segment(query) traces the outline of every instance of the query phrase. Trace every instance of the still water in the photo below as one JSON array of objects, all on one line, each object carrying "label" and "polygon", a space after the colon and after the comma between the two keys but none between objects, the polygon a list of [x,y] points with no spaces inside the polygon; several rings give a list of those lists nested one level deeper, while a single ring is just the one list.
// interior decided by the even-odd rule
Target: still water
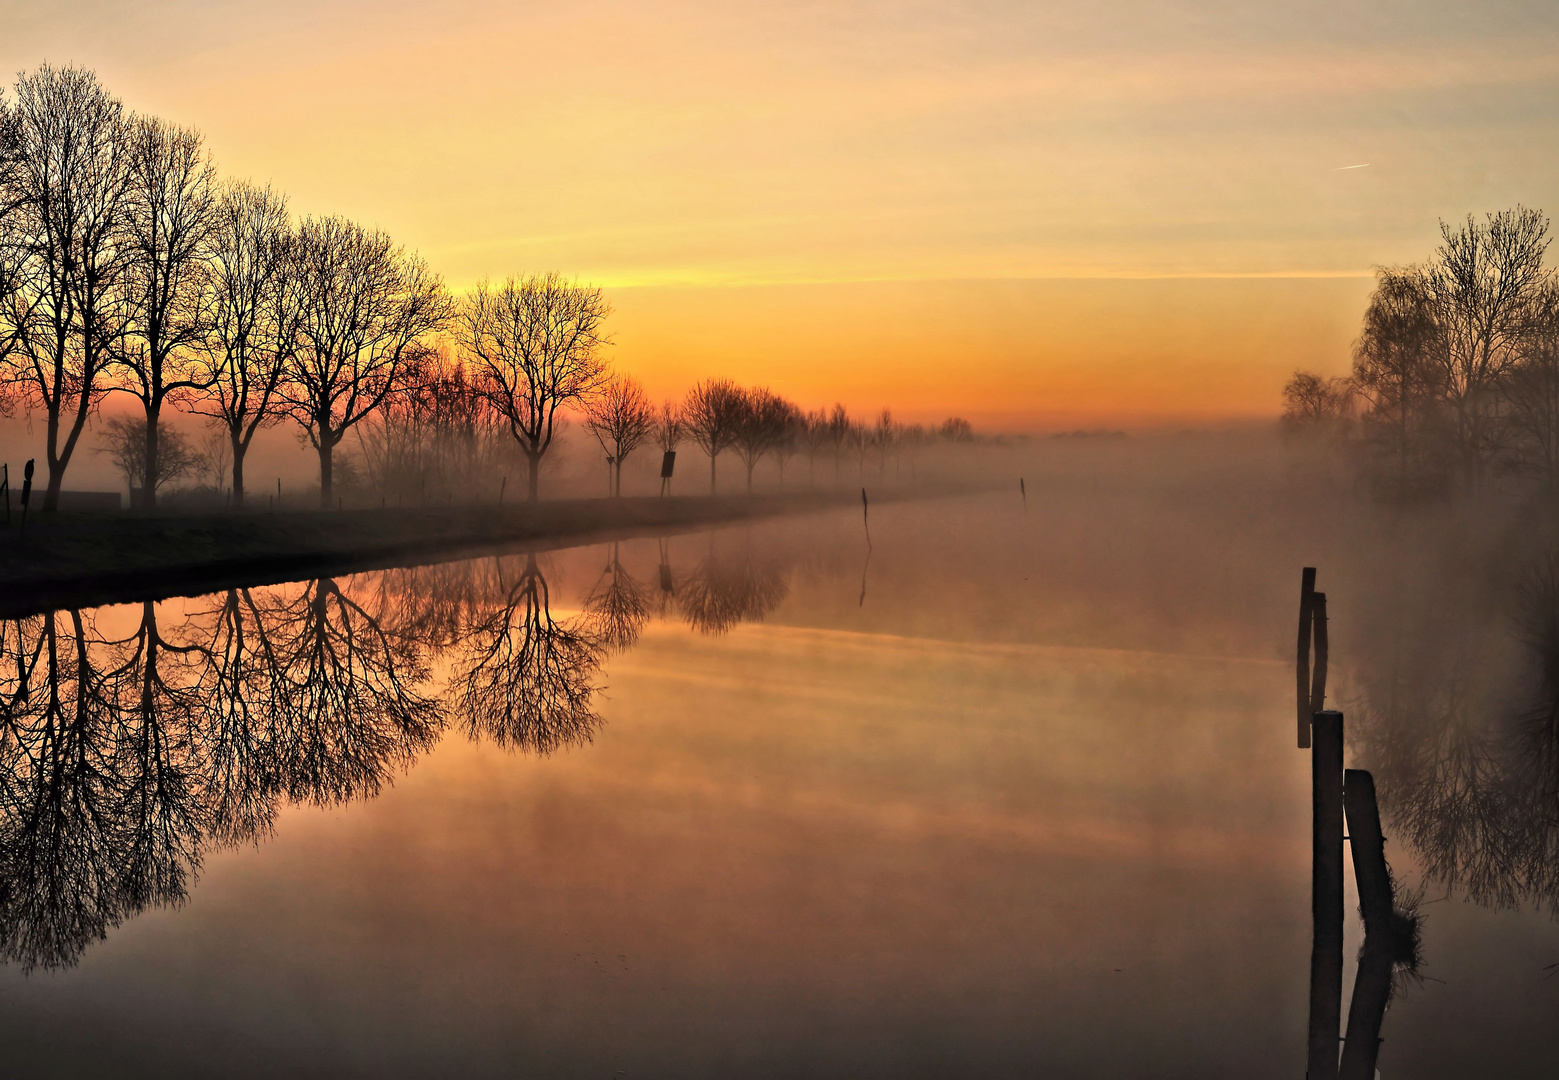
[{"label": "still water", "polygon": [[[1424,892],[1421,977],[1402,980],[1383,1027],[1382,1076],[1551,1076],[1559,1044],[1559,930],[1548,914],[1559,884],[1550,747],[1559,603],[1535,570],[1496,588],[1421,589],[1437,553],[1406,560],[1385,541],[1295,535],[1275,509],[1221,493],[1215,506],[1181,492],[1147,507],[1129,491],[1072,508],[994,495],[872,507],[869,540],[859,511],[43,616],[5,622],[0,671],[0,1043],[4,1076],[358,1076],[1235,1077],[1303,1075],[1309,946],[1309,758],[1294,747],[1292,654],[1299,565],[1319,561],[1332,606],[1338,706],[1349,713],[1349,765],[1375,769],[1399,885]],[[1349,889],[1349,968],[1361,934]]]}]

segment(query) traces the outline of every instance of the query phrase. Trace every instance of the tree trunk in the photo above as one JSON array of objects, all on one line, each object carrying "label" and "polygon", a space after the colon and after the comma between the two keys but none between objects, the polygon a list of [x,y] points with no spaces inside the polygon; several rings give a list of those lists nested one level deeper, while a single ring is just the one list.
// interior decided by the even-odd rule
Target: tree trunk
[{"label": "tree trunk", "polygon": [[527,495],[528,501],[534,502],[539,500],[539,476],[540,454],[527,453],[527,465],[528,469],[527,484]]},{"label": "tree trunk", "polygon": [[159,460],[158,456],[160,436],[160,407],[148,407],[146,411],[146,443],[143,469],[142,508],[148,510],[155,509]]},{"label": "tree trunk", "polygon": [[614,477],[614,497],[621,497],[621,483],[622,461],[621,455],[619,455],[614,467],[615,472]]},{"label": "tree trunk", "polygon": [[714,495],[716,491],[716,453],[711,451],[710,455],[711,477],[711,495]]},{"label": "tree trunk", "polygon": [[244,505],[244,457],[247,447],[238,439],[231,440],[233,457],[232,476],[232,504],[235,509],[242,509]]},{"label": "tree trunk", "polygon": [[746,492],[751,495],[753,488],[753,472],[756,461],[748,461],[746,468]]},{"label": "tree trunk", "polygon": [[332,495],[333,481],[333,462],[332,455],[333,445],[323,430],[319,442],[320,482],[321,495],[320,500],[321,509],[328,509]]}]

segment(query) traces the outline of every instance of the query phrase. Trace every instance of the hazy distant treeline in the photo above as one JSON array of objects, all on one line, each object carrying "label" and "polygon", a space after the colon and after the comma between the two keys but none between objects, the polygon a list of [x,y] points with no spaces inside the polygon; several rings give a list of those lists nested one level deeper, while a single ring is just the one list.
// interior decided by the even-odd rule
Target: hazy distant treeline
[{"label": "hazy distant treeline", "polygon": [[[572,412],[602,447],[619,494],[623,460],[648,442],[670,451],[688,439],[709,455],[712,488],[718,456],[730,451],[744,464],[749,490],[754,468],[766,456],[780,466],[804,452],[811,473],[825,450],[836,464],[854,454],[859,468],[940,437],[968,442],[969,424],[953,419],[933,431],[896,424],[886,409],[873,421],[851,419],[843,409],[808,414],[771,391],[712,380],[698,384],[683,401],[654,406],[636,381],[607,367],[604,323],[611,310],[600,290],[550,273],[515,276],[454,297],[424,261],[383,233],[338,216],[296,218],[273,188],[219,178],[199,132],[127,110],[86,69],[43,66],[19,78],[0,108],[0,404],[38,409],[45,418],[46,511],[56,509],[64,476],[105,394],[122,393],[141,402],[140,416],[109,423],[104,444],[140,506],[153,507],[163,485],[194,473],[219,490],[229,478],[233,506],[245,504],[244,462],[257,431],[289,421],[318,455],[320,505],[333,506],[338,487],[363,488],[397,501],[489,493],[503,476],[525,473],[529,498],[537,497],[541,464]],[[165,420],[170,409],[202,417],[216,434],[197,445]]]},{"label": "hazy distant treeline", "polygon": [[1425,263],[1381,269],[1363,321],[1350,376],[1330,379],[1298,371],[1285,388],[1284,424],[1293,432],[1331,435],[1355,452],[1362,472],[1378,495],[1412,497],[1477,483],[1493,474],[1519,474],[1559,487],[1559,284],[1544,257],[1550,242],[1548,217],[1520,206],[1456,226],[1441,223],[1442,243]]}]

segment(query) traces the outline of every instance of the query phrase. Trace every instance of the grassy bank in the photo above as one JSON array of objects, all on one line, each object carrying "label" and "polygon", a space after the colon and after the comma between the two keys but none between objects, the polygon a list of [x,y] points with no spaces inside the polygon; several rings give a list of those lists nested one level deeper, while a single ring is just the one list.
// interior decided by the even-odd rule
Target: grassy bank
[{"label": "grassy bank", "polygon": [[560,547],[809,510],[851,501],[859,496],[793,495],[599,499],[447,508],[145,516],[62,515],[32,518],[23,536],[14,525],[0,537],[0,617],[49,609],[135,601],[419,563],[434,562],[499,551]]}]

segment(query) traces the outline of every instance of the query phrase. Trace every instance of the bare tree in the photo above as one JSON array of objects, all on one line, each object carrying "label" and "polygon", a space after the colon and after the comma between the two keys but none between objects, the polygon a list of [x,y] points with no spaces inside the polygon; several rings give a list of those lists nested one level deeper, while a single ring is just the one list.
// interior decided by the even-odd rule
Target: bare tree
[{"label": "bare tree", "polygon": [[1441,369],[1440,387],[1455,420],[1455,437],[1464,472],[1473,477],[1481,467],[1496,420],[1496,386],[1516,360],[1518,344],[1538,298],[1551,273],[1542,263],[1549,242],[1548,219],[1541,212],[1520,207],[1487,215],[1481,223],[1469,216],[1460,229],[1441,222],[1442,243],[1422,275],[1440,332],[1434,356]]},{"label": "bare tree", "polygon": [[687,433],[710,458],[711,474],[711,495],[716,491],[716,463],[719,453],[733,445],[746,410],[745,394],[734,383],[723,379],[710,379],[697,384],[689,391],[682,410],[683,421]]},{"label": "bare tree", "polygon": [[602,327],[611,310],[600,289],[571,283],[555,272],[519,278],[511,277],[495,290],[484,281],[464,300],[460,322],[464,345],[478,358],[489,401],[506,423],[528,461],[528,499],[538,499],[540,465],[556,434],[559,411],[579,406],[597,386],[605,369],[598,352],[609,342]]},{"label": "bare tree", "polygon": [[12,294],[0,311],[0,338],[12,348],[0,377],[27,401],[45,411],[48,478],[42,509],[56,511],[63,478],[88,419],[104,390],[102,377],[115,331],[113,301],[125,264],[124,221],[130,183],[128,163],[130,125],[120,102],[106,93],[90,70],[45,66],[18,79],[3,131],[5,146],[0,152],[0,207],[4,208],[5,261],[10,268]]},{"label": "bare tree", "polygon": [[451,304],[439,278],[418,257],[393,244],[389,236],[338,217],[304,220],[298,231],[293,269],[303,292],[298,347],[290,354],[280,396],[286,410],[301,427],[320,461],[321,507],[331,505],[334,450],[348,432],[395,395],[414,384],[421,364],[431,353],[424,339],[447,323]]},{"label": "bare tree", "polygon": [[228,431],[222,426],[209,426],[201,439],[196,456],[196,469],[204,483],[220,496],[230,474],[232,447]]},{"label": "bare tree", "polygon": [[211,381],[196,349],[205,338],[208,321],[208,267],[203,255],[213,219],[215,174],[198,133],[148,116],[133,120],[128,159],[130,182],[125,219],[126,270],[118,294],[123,309],[114,346],[114,366],[121,374],[116,387],[140,400],[146,416],[143,476],[151,480],[142,488],[145,507],[154,508],[159,483],[159,433],[162,408],[169,400],[206,387]]},{"label": "bare tree", "polygon": [[655,413],[638,381],[626,376],[618,375],[607,378],[585,408],[585,422],[613,463],[613,496],[621,496],[621,473],[624,460],[635,449],[649,439],[656,429]]},{"label": "bare tree", "polygon": [[[109,419],[104,426],[98,451],[109,456],[122,475],[131,494],[133,505],[149,506],[155,504],[145,498],[135,501],[134,495],[149,486],[146,481],[146,421],[144,417],[120,416]],[[159,470],[153,482],[158,488],[199,469],[201,456],[178,428],[166,428],[163,433],[160,448]]]},{"label": "bare tree", "polygon": [[806,414],[802,419],[799,431],[800,437],[807,450],[809,473],[809,487],[813,485],[815,470],[815,460],[817,455],[830,440],[831,436],[827,413],[820,409]]},{"label": "bare tree", "polygon": [[1296,371],[1284,387],[1283,394],[1285,406],[1282,418],[1283,429],[1292,432],[1314,432],[1332,428],[1347,417],[1352,409],[1353,387],[1350,379],[1335,377],[1329,379],[1311,372]]},{"label": "bare tree", "polygon": [[833,445],[835,479],[837,483],[842,454],[849,444],[852,430],[852,423],[844,406],[837,402],[829,414],[827,421],[829,442]]},{"label": "bare tree", "polygon": [[878,416],[869,434],[869,442],[877,448],[879,457],[879,476],[884,473],[887,456],[892,450],[897,439],[898,431],[890,409],[884,408]]},{"label": "bare tree", "polygon": [[655,435],[658,447],[665,453],[674,452],[680,444],[686,432],[685,425],[680,408],[669,400],[663,403],[657,417]]},{"label": "bare tree", "polygon": [[752,492],[754,467],[764,455],[773,451],[790,433],[790,426],[797,411],[794,405],[766,388],[761,387],[743,392],[744,400],[734,435],[733,446],[746,469],[746,490]]},{"label": "bare tree", "polygon": [[1504,418],[1512,462],[1518,471],[1537,476],[1550,488],[1559,488],[1559,290],[1550,284],[1544,291],[1522,337],[1519,360],[1506,374],[1503,387],[1505,403]]},{"label": "bare tree", "polygon": [[290,271],[294,241],[285,198],[269,189],[234,182],[225,188],[215,206],[209,244],[212,285],[207,385],[191,410],[214,418],[226,430],[231,449],[233,506],[242,508],[245,501],[244,462],[256,431],[282,420],[280,385],[298,339],[303,308],[300,280]]}]

